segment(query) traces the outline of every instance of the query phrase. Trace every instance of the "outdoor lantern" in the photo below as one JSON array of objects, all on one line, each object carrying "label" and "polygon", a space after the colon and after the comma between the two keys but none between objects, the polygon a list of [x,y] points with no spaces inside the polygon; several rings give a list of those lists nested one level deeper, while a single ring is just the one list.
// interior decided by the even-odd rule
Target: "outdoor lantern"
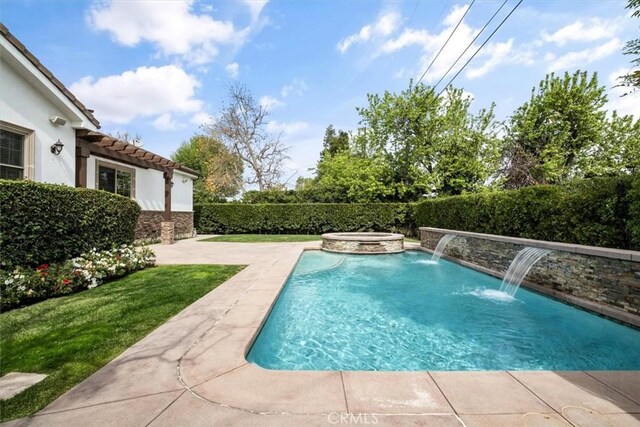
[{"label": "outdoor lantern", "polygon": [[64,146],[64,144],[58,139],[56,143],[54,143],[51,147],[51,152],[56,155],[59,155],[61,152]]}]

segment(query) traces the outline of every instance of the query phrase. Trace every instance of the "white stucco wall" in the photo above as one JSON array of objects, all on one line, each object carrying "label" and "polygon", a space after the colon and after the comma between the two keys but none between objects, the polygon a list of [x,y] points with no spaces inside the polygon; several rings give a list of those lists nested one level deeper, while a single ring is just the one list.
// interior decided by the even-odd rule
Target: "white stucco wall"
[{"label": "white stucco wall", "polygon": [[[3,57],[0,61],[0,120],[7,123],[25,128],[33,132],[35,145],[34,168],[34,181],[63,184],[75,187],[75,130],[70,126],[71,119],[68,117],[32,85],[23,78],[7,63]],[[60,155],[51,154],[50,147],[59,139],[65,145]],[[49,116],[57,115],[66,119],[67,123],[62,126],[55,126],[49,120]]]},{"label": "white stucco wall", "polygon": [[174,186],[172,188],[172,211],[181,212],[189,212],[193,211],[193,178],[190,176],[176,170],[173,177]]},{"label": "white stucco wall", "polygon": [[[135,170],[135,199],[143,210],[160,211],[164,211],[164,180],[162,172],[154,169],[146,169],[92,155],[87,160],[87,188],[97,189],[96,165],[97,161],[107,164],[119,165],[125,168]],[[175,170],[173,180],[174,184],[172,191],[172,211],[176,212],[180,211],[189,212],[193,210],[192,198],[193,188],[193,182],[192,178]]]}]

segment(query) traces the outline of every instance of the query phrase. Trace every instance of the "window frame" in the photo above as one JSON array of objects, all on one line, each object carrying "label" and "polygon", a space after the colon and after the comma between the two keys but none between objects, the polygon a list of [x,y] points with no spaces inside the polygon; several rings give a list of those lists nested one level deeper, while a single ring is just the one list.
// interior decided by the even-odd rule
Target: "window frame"
[{"label": "window frame", "polygon": [[[26,128],[0,120],[0,129],[9,132],[23,136],[23,175],[22,179],[27,180],[35,180],[35,133],[33,130]],[[10,165],[6,165],[9,167],[17,167]]]},{"label": "window frame", "polygon": [[[96,159],[95,170],[95,189],[100,190],[99,183],[100,166],[112,169],[119,171],[129,173],[131,176],[131,189],[129,198],[136,199],[136,170],[128,167],[117,164]],[[114,189],[115,188],[117,192],[117,173],[115,175]],[[115,192],[111,194],[119,194]],[[106,190],[101,190],[102,191],[108,191]],[[120,195],[126,197],[126,196]]]}]

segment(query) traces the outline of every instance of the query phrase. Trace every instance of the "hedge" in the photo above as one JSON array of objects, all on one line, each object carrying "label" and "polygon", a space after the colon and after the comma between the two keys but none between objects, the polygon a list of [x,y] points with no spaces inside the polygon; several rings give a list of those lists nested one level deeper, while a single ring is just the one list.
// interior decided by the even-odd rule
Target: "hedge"
[{"label": "hedge", "polygon": [[134,200],[102,191],[23,181],[0,180],[0,254],[1,268],[5,269],[20,265],[27,266],[64,261],[94,249],[101,250],[111,248],[116,245],[133,243],[136,223],[141,209]]},{"label": "hedge", "polygon": [[414,205],[401,203],[359,204],[254,204],[226,203],[228,204],[203,204],[194,206],[194,216],[195,226],[199,233],[230,234],[256,233],[263,234],[318,234],[335,231],[378,231],[399,232],[412,235],[414,229],[413,218]]},{"label": "hedge", "polygon": [[621,176],[577,181],[564,186],[536,186],[516,190],[447,197],[420,202],[416,208],[416,225],[544,240],[573,243],[594,246],[634,249],[640,249],[640,178]]}]

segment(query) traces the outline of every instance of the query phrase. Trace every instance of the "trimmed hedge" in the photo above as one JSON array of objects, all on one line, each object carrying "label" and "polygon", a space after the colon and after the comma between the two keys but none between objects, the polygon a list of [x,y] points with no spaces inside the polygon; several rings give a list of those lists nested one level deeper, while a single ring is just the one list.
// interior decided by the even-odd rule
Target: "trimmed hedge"
[{"label": "trimmed hedge", "polygon": [[582,180],[563,186],[538,186],[509,191],[465,195],[434,199],[419,203],[416,209],[416,225],[425,226],[543,240],[566,242],[586,245],[627,249],[640,249],[640,178],[623,176]]},{"label": "trimmed hedge", "polygon": [[19,265],[27,266],[64,261],[94,249],[100,250],[109,249],[116,245],[133,243],[136,223],[141,209],[134,200],[102,191],[23,181],[0,180],[0,253],[1,269]]},{"label": "trimmed hedge", "polygon": [[194,218],[196,229],[201,233],[230,234],[256,233],[263,234],[318,234],[335,231],[378,231],[399,232],[412,235],[414,229],[413,218],[414,205],[401,203],[357,204],[251,204],[228,203],[226,204],[203,204],[194,206]]}]

